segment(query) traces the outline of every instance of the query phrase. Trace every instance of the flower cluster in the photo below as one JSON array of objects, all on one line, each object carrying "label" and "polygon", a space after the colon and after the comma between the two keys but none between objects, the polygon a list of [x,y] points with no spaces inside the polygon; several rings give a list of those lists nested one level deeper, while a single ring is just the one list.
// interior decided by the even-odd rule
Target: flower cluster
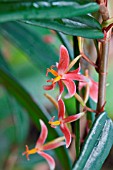
[{"label": "flower cluster", "polygon": [[[55,116],[51,118],[48,123],[49,123],[52,128],[57,128],[55,127],[59,125],[61,130],[64,135],[63,137],[60,137],[52,141],[45,144],[44,144],[47,137],[48,131],[46,126],[42,120],[40,120],[41,128],[41,133],[36,143],[35,148],[34,148],[30,150],[26,144],[26,151],[22,155],[26,155],[27,159],[29,159],[29,155],[32,154],[37,153],[46,159],[50,167],[50,169],[54,169],[55,167],[55,162],[53,158],[51,156],[44,152],[44,151],[54,149],[61,146],[66,144],[66,148],[70,147],[72,137],[69,129],[66,123],[70,123],[79,119],[85,114],[85,111],[74,115],[68,116],[66,118],[65,111],[65,107],[64,103],[62,99],[62,94],[64,90],[64,85],[65,85],[68,91],[68,93],[65,98],[68,98],[74,96],[76,92],[76,86],[74,80],[79,81],[80,81],[79,86],[79,90],[81,90],[84,86],[89,88],[88,95],[96,102],[97,102],[97,98],[98,84],[86,74],[85,76],[80,73],[80,66],[75,70],[70,70],[78,59],[81,57],[79,55],[79,57],[75,59],[70,63],[69,55],[67,49],[62,45],[61,44],[60,51],[60,56],[59,63],[56,63],[56,66],[51,66],[51,67],[47,69],[47,71],[46,76],[49,72],[50,73],[54,76],[52,79],[50,79],[46,81],[52,83],[48,85],[43,86],[45,90],[51,90],[55,88],[55,87],[57,83],[59,87],[58,106],[58,120],[54,121]],[[67,142],[64,142],[64,138],[65,140]]]}]

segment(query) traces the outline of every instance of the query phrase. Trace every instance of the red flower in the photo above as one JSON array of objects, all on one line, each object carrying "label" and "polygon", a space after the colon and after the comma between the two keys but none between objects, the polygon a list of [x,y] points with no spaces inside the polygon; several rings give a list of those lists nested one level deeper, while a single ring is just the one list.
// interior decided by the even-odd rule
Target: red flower
[{"label": "red flower", "polygon": [[87,78],[88,76],[89,81],[87,82],[80,82],[79,85],[79,90],[80,90],[84,87],[88,86],[89,92],[88,91],[89,95],[93,101],[97,103],[98,97],[98,82],[95,82],[90,76],[89,78],[88,71],[87,69],[86,71],[87,76],[86,74]]},{"label": "red flower", "polygon": [[34,148],[30,150],[29,149],[27,145],[26,146],[26,150],[23,154],[23,155],[27,155],[26,156],[29,161],[29,155],[32,154],[38,153],[40,155],[46,159],[49,165],[51,170],[53,170],[55,167],[55,162],[53,158],[48,154],[42,151],[47,150],[49,150],[54,149],[65,144],[65,142],[63,142],[64,138],[65,137],[60,137],[52,141],[45,144],[44,143],[47,137],[48,131],[47,127],[46,126],[42,120],[40,120],[41,128],[41,133],[36,143],[35,148]]},{"label": "red flower", "polygon": [[66,143],[66,148],[68,148],[71,142],[71,134],[69,130],[66,125],[66,123],[69,123],[77,120],[83,116],[84,114],[84,112],[82,112],[78,114],[70,116],[69,116],[65,118],[65,107],[64,103],[62,99],[61,98],[58,102],[58,120],[53,122],[54,118],[53,116],[49,122],[50,125],[52,125],[50,126],[54,128],[59,125],[60,125],[60,128],[63,133],[65,137]]},{"label": "red flower", "polygon": [[49,72],[51,73],[56,77],[52,79],[47,81],[48,82],[53,82],[51,83],[53,84],[44,86],[45,91],[46,90],[50,90],[54,89],[54,88],[57,82],[59,86],[60,96],[59,94],[59,99],[60,99],[62,94],[64,90],[64,84],[67,87],[69,94],[65,96],[68,98],[68,97],[72,97],[76,92],[76,86],[73,80],[81,81],[85,81],[87,80],[86,77],[80,74],[80,67],[75,70],[71,71],[69,71],[75,63],[81,56],[78,56],[78,58],[74,60],[69,64],[70,61],[68,52],[66,48],[62,45],[61,44],[60,51],[60,56],[59,63],[56,64],[56,70],[53,69],[54,65],[53,67],[52,65],[50,69],[47,69],[47,74],[46,74],[47,76]]}]

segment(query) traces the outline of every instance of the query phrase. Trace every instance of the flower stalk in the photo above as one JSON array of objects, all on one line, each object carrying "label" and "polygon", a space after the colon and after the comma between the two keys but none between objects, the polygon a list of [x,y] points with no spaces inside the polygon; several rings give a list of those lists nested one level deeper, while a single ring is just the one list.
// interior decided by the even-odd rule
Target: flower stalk
[{"label": "flower stalk", "polygon": [[[97,111],[99,113],[103,111],[104,109],[104,107],[103,107],[105,103],[106,97],[106,83],[107,69],[108,61],[109,45],[109,38],[111,34],[111,30],[109,31],[108,31],[106,35],[106,39],[102,42],[101,43],[101,58],[99,62],[98,68],[99,72],[99,83],[98,96]],[[109,18],[109,14],[108,10],[106,6],[106,4],[104,4],[102,0],[100,2],[99,0],[100,6],[100,13],[102,17],[103,21],[107,21]]]}]

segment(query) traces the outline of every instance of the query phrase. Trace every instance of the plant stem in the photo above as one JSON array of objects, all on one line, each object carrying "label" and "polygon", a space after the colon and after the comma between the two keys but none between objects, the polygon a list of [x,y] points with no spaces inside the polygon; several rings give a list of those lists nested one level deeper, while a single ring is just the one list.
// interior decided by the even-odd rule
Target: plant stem
[{"label": "plant stem", "polygon": [[[101,54],[98,66],[99,76],[99,83],[98,96],[97,111],[99,113],[103,111],[104,110],[103,107],[105,103],[106,91],[106,78],[107,72],[108,58],[109,48],[109,44],[110,30],[107,34],[106,39],[105,41],[101,42],[101,51],[100,55]],[[100,5],[100,13],[102,17],[103,21],[105,21],[109,19],[109,15],[107,7],[103,4],[103,0],[101,0],[99,1]]]},{"label": "plant stem", "polygon": [[105,102],[106,90],[106,77],[107,71],[108,57],[109,47],[109,43],[108,41],[106,42],[102,42],[102,50],[101,59],[99,63],[99,85],[98,96],[97,111],[100,112]]},{"label": "plant stem", "polygon": [[[76,138],[75,142],[76,154],[76,159],[78,159],[80,152],[80,122],[78,119],[75,123],[75,134]],[[79,51],[78,46],[77,37],[74,36],[73,39],[73,43],[74,55],[74,59],[78,54],[79,56]],[[75,101],[76,105],[76,114],[80,112],[80,104],[78,100]],[[76,91],[78,94],[79,91],[78,90],[79,82],[76,82],[76,89],[77,87]],[[78,61],[75,65],[76,68],[80,67],[79,66],[79,59]]]}]

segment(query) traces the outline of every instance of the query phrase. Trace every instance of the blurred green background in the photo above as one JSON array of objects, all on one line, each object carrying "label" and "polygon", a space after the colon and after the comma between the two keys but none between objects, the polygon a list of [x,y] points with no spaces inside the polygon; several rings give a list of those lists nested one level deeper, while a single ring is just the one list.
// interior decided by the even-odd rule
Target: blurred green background
[{"label": "blurred green background", "polygon": [[[6,67],[10,72],[18,81],[31,95],[34,101],[46,109],[52,114],[56,112],[53,106],[44,96],[45,90],[44,92],[43,87],[46,83],[47,77],[45,76],[46,72],[46,69],[59,60],[59,49],[61,42],[58,37],[57,34],[47,29],[32,26],[20,23],[6,23],[0,28],[1,32],[0,41],[0,57],[1,55],[0,63],[1,67]],[[30,147],[34,146],[34,145],[39,134],[39,131],[37,131],[33,123],[30,119],[25,109],[23,109],[20,105],[5,89],[1,84],[0,87],[0,154],[0,170],[23,170],[28,169],[38,170],[41,168],[48,169],[48,164],[39,165],[40,161],[44,162],[46,161],[37,155],[31,156],[31,159],[28,163],[25,157],[22,157],[22,153],[25,149],[25,144],[30,144]],[[107,83],[107,89],[106,96],[107,94],[106,102],[106,110],[111,118],[113,119],[113,80],[112,76],[113,70],[113,60],[112,58],[113,50],[112,46],[113,42],[113,37],[112,35],[109,57],[109,61]],[[74,113],[75,109],[72,105],[73,100],[72,98],[70,102],[66,102],[66,106],[70,113]],[[56,91],[47,92],[54,97],[58,94],[58,88]],[[93,69],[94,74],[93,75],[94,79],[97,80],[97,75]],[[71,36],[67,36],[67,38],[72,45]],[[91,40],[86,40],[90,44]]]}]

